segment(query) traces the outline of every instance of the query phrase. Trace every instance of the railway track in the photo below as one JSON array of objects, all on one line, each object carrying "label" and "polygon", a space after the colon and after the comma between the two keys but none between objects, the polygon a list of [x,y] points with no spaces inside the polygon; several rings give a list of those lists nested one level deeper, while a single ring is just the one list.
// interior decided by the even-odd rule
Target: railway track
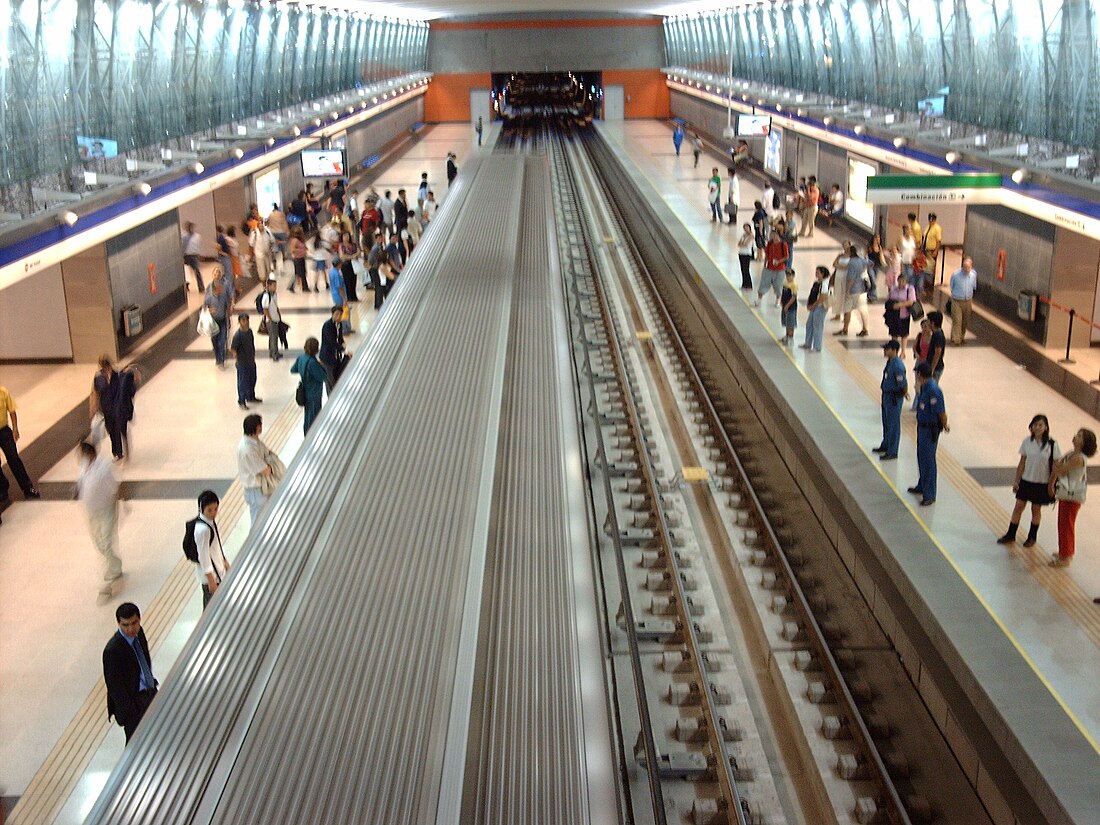
[{"label": "railway track", "polygon": [[712,388],[724,378],[711,367],[704,336],[689,335],[676,306],[666,302],[657,284],[676,273],[651,271],[625,225],[621,201],[630,198],[630,182],[615,178],[598,137],[568,128],[538,138],[549,154],[563,275],[573,330],[575,363],[588,463],[593,528],[603,540],[597,569],[604,583],[609,689],[618,712],[620,770],[628,821],[665,823],[988,822],[906,676],[894,652],[755,416],[731,380],[719,397]]}]

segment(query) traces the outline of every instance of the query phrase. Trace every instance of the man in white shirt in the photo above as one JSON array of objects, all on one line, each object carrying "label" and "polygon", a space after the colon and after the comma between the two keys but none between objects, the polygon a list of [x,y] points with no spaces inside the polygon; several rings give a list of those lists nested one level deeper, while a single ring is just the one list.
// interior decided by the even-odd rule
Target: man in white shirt
[{"label": "man in white shirt", "polygon": [[230,570],[230,564],[225,555],[216,523],[216,517],[220,503],[218,496],[212,491],[204,490],[198,498],[199,516],[193,532],[198,558],[196,569],[203,595],[203,608],[205,608]]},{"label": "man in white shirt", "polygon": [[434,191],[429,190],[427,199],[422,206],[422,212],[421,219],[422,229],[426,227],[434,217],[438,207],[437,201],[435,200]]},{"label": "man in white shirt", "polygon": [[256,267],[257,276],[262,284],[267,282],[272,271],[272,262],[271,249],[274,240],[266,225],[260,224],[251,230],[249,237],[249,242]]},{"label": "man in white shirt", "polygon": [[90,536],[96,548],[104,559],[103,583],[96,603],[103,605],[112,597],[114,583],[123,576],[121,562],[117,553],[118,531],[118,500],[119,482],[113,473],[112,462],[97,458],[96,447],[89,442],[82,442],[78,449],[80,472],[77,482],[77,494],[85,509]]},{"label": "man in white shirt", "polygon": [[[199,265],[199,257],[201,253],[201,246],[202,238],[195,230],[194,222],[186,222],[185,230],[181,235],[183,257],[185,268],[191,268],[199,292],[205,292],[205,287]],[[190,285],[185,283],[189,289]]]},{"label": "man in white shirt", "polygon": [[773,222],[777,216],[774,206],[775,190],[773,184],[769,181],[766,185],[762,195],[762,204],[767,215],[769,223]]},{"label": "man in white shirt", "polygon": [[249,508],[251,523],[253,527],[270,496],[264,494],[261,485],[261,478],[271,474],[272,468],[267,462],[266,457],[269,451],[267,447],[260,439],[262,428],[262,417],[257,414],[249,414],[243,421],[243,436],[237,447],[237,459],[239,476],[244,493],[245,501]]},{"label": "man in white shirt", "polygon": [[377,207],[381,214],[384,227],[384,231],[387,237],[392,230],[394,222],[393,207],[393,201],[391,195],[391,190],[385,190],[382,198],[378,199],[377,203]]}]

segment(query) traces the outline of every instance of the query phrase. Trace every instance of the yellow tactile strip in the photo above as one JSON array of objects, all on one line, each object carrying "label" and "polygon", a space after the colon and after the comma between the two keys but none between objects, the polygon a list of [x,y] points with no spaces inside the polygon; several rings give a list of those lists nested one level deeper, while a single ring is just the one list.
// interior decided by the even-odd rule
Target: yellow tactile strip
[{"label": "yellow tactile strip", "polygon": [[[116,726],[108,721],[106,713],[106,692],[103,680],[99,680],[23,793],[8,820],[8,825],[46,825],[53,822],[67,801],[106,735]],[[181,555],[179,562],[155,597],[143,610],[143,623],[153,654],[169,631],[179,620],[195,589],[194,566]],[[301,425],[301,411],[291,398],[268,430],[265,426],[265,443],[276,452],[283,449],[294,427]],[[229,535],[247,510],[239,480],[235,480],[220,503],[219,522]]]},{"label": "yellow tactile strip", "polygon": [[[938,454],[938,470],[959,492],[991,529],[990,551],[1015,555],[1025,562],[1030,573],[1050,594],[1096,645],[1100,646],[1100,611],[1096,610],[1089,595],[1085,593],[1073,579],[1062,571],[1049,565],[1050,551],[1038,544],[1031,548],[1024,548],[1019,544],[1003,547],[994,543],[994,538],[1004,532],[1010,516],[947,450],[940,450]],[[877,402],[881,395],[877,379],[842,345],[829,350],[866,394]],[[902,427],[907,436],[916,437],[916,426],[914,418],[903,416]],[[935,532],[926,524],[926,529]]]}]

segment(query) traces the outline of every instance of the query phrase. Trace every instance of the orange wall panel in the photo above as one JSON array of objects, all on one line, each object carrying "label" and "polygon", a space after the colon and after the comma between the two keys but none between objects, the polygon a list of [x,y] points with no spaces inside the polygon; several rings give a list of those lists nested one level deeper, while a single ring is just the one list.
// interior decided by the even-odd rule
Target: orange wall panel
[{"label": "orange wall panel", "polygon": [[425,97],[425,121],[430,122],[468,122],[471,116],[470,107],[470,91],[476,89],[490,90],[491,86],[491,73],[477,73],[445,74],[434,74],[429,83]]},{"label": "orange wall panel", "polygon": [[670,97],[664,74],[659,69],[643,70],[603,70],[602,75],[604,85],[622,85],[624,89],[624,115],[626,119],[639,118],[670,118]]}]

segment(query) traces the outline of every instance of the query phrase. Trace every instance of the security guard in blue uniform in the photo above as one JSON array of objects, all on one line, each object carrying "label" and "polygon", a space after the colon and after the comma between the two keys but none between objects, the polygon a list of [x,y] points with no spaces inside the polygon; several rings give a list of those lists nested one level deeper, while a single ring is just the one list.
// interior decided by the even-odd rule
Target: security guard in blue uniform
[{"label": "security guard in blue uniform", "polygon": [[886,361],[881,382],[881,396],[882,440],[879,446],[874,449],[883,461],[897,459],[901,433],[901,414],[904,400],[909,398],[907,373],[904,363],[899,357],[900,345],[895,338],[882,345]]},{"label": "security guard in blue uniform", "polygon": [[921,495],[921,506],[929,506],[935,502],[937,491],[937,476],[936,453],[940,432],[950,432],[943,395],[932,374],[931,364],[921,363],[916,366],[917,396],[916,420],[918,429],[917,436],[917,458],[920,478],[916,486],[908,488],[910,493]]}]

